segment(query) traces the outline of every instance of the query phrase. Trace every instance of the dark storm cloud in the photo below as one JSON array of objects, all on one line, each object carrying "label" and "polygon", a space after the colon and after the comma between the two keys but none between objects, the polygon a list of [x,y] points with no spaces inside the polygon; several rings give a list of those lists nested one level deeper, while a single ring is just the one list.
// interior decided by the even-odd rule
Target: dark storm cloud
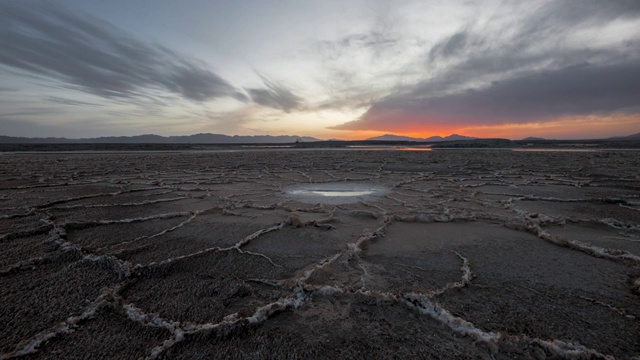
[{"label": "dark storm cloud", "polygon": [[605,114],[615,112],[640,113],[640,63],[627,64],[603,66],[582,65],[494,83],[489,87],[479,90],[469,90],[461,93],[415,101],[419,94],[411,93],[389,97],[373,106],[360,120],[337,127],[343,129],[360,129],[364,125],[376,128],[395,120],[402,122],[405,117],[409,122],[421,119],[428,121],[438,121],[449,124],[496,123],[541,120],[568,115]]},{"label": "dark storm cloud", "polygon": [[[481,27],[471,22],[452,35],[435,44],[425,56],[425,67],[433,73],[429,78],[414,85],[399,87],[390,95],[375,102],[361,118],[333,128],[356,130],[381,130],[402,124],[416,126],[434,124],[483,124],[513,122],[544,121],[563,116],[594,114],[629,113],[640,113],[640,43],[634,39],[621,46],[582,47],[563,45],[578,30],[597,30],[617,19],[640,19],[640,1],[607,1],[587,0],[582,2],[566,1],[551,2],[537,9],[531,10],[524,18],[505,23],[501,29]],[[492,25],[500,22],[488,21]]]},{"label": "dark storm cloud", "polygon": [[0,64],[60,81],[76,89],[107,98],[130,99],[147,96],[156,90],[168,91],[190,100],[201,101],[227,96],[246,101],[246,96],[238,92],[233,86],[199,62],[181,56],[167,49],[135,39],[112,26],[88,15],[74,12],[55,3],[28,1],[2,1],[0,8]]},{"label": "dark storm cloud", "polygon": [[289,90],[264,78],[263,79],[266,88],[252,88],[246,89],[250,96],[252,101],[263,106],[281,110],[288,113],[292,110],[299,109],[302,104],[302,99],[294,94]]}]

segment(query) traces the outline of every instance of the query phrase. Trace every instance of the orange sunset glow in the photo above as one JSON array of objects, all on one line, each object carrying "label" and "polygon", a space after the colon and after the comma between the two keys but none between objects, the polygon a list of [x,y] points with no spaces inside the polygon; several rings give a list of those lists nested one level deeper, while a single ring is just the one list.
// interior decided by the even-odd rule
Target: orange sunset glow
[{"label": "orange sunset glow", "polygon": [[640,115],[633,115],[615,114],[617,115],[603,116],[594,115],[588,116],[570,117],[535,123],[494,125],[478,125],[470,127],[463,127],[456,130],[473,137],[494,138],[521,139],[527,137],[535,137],[565,139],[577,139],[604,138],[616,136],[620,134],[631,134],[640,131]]},{"label": "orange sunset glow", "polygon": [[495,138],[518,139],[529,137],[535,137],[565,139],[586,139],[600,137],[612,137],[621,134],[630,134],[640,131],[640,115],[615,114],[608,116],[591,115],[589,116],[569,117],[539,122],[528,123],[494,124],[466,126],[442,126],[419,129],[401,128],[394,132],[392,126],[389,131],[365,132],[354,132],[352,139],[365,139],[389,133],[396,135],[418,138],[425,138],[433,136],[439,136],[443,137],[453,134],[460,134],[472,137],[485,138]]}]

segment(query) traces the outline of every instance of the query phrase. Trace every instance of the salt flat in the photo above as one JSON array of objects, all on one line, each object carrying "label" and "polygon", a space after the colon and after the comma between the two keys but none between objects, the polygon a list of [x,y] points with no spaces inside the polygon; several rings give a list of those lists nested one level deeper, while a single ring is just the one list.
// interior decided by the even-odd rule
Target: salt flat
[{"label": "salt flat", "polygon": [[484,150],[388,151],[274,149],[259,151],[214,152],[7,154],[0,157],[0,347],[1,358],[259,358],[288,359],[357,358],[632,358],[640,356],[640,156],[634,151],[567,152],[519,152]]}]

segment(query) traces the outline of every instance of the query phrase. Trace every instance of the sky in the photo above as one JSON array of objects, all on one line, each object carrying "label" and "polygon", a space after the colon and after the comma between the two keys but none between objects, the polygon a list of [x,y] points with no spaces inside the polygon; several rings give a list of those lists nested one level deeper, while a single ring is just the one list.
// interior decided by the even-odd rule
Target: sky
[{"label": "sky", "polygon": [[385,134],[425,137],[454,134],[478,137],[581,139],[628,135],[640,132],[640,0],[560,0],[556,1],[462,0],[348,0],[185,0],[60,0],[54,1],[0,0],[0,135],[38,137],[87,137],[153,134],[168,136],[210,133],[233,135],[292,135],[331,139],[364,139]]}]

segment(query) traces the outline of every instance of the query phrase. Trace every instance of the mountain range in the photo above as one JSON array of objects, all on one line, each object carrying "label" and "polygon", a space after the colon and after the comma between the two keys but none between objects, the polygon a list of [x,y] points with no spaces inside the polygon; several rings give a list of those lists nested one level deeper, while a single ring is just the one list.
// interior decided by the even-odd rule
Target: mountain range
[{"label": "mountain range", "polygon": [[444,137],[438,136],[434,136],[426,138],[415,138],[411,137],[401,136],[390,134],[387,134],[380,136],[367,139],[367,140],[384,141],[405,141],[428,142],[448,141],[467,140],[473,140],[478,138],[464,136],[456,134],[454,134]]},{"label": "mountain range", "polygon": [[158,135],[150,134],[131,136],[106,137],[73,139],[52,137],[44,138],[11,137],[7,136],[0,136],[0,143],[46,143],[50,144],[63,143],[94,143],[98,144],[117,143],[136,143],[159,144],[183,144],[187,143],[204,144],[232,144],[255,143],[286,143],[319,141],[320,140],[312,137],[256,135],[258,136],[231,136],[219,134],[203,133],[181,136],[170,136],[166,137]]},{"label": "mountain range", "polygon": [[[617,136],[611,137],[604,139],[592,139],[595,140],[613,140],[617,141],[622,140],[622,141],[629,140],[640,140],[640,133],[630,135],[626,136]],[[555,139],[551,139],[536,137],[526,137],[528,138],[523,138],[522,141],[555,141]]]},{"label": "mountain range", "polygon": [[548,140],[548,139],[537,137],[525,137],[527,138],[523,138],[522,141],[541,141]]},{"label": "mountain range", "polygon": [[[251,136],[229,135],[205,133],[177,136],[163,136],[151,134],[132,136],[120,136],[74,139],[53,137],[39,138],[0,136],[0,144],[72,144],[76,143],[93,144],[208,144],[257,144],[307,142],[323,141],[316,138],[284,135],[280,136],[262,135]],[[478,140],[479,138],[470,137],[454,134],[445,137],[435,136],[424,138],[418,138],[388,134],[370,138],[365,141],[403,141],[426,142],[456,141],[467,140]],[[603,140],[623,141],[628,140],[640,140],[640,132],[633,135],[612,137]],[[528,137],[520,141],[535,141],[550,140],[535,137]]]},{"label": "mountain range", "polygon": [[636,133],[628,136],[620,136],[608,138],[608,139],[613,140],[640,140],[640,133]]}]

